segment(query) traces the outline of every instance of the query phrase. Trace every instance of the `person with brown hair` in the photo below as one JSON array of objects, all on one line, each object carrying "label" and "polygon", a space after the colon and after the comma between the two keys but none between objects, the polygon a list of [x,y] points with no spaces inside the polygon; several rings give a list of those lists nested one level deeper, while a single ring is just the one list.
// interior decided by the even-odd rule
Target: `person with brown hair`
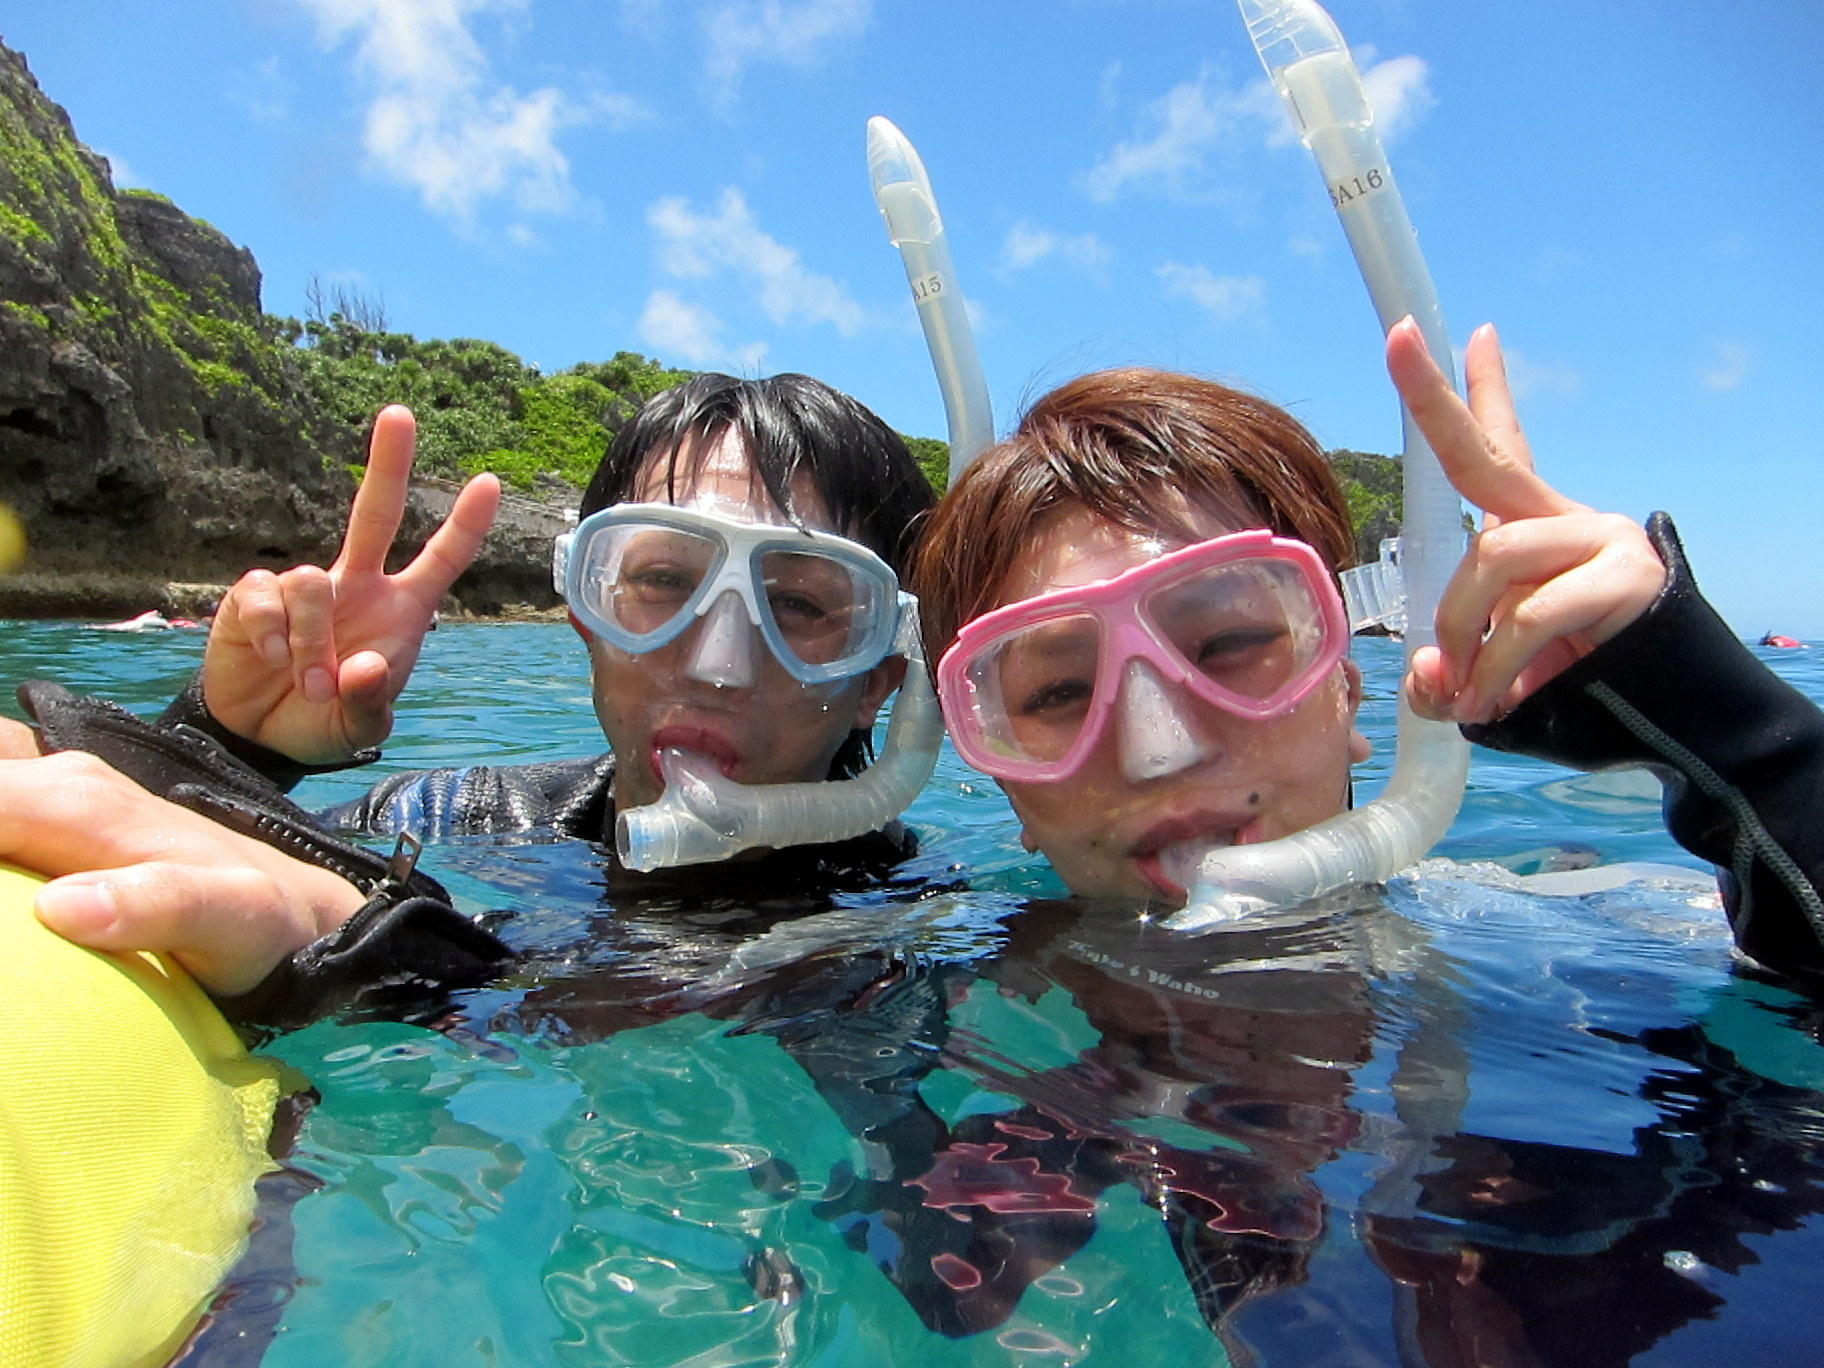
[{"label": "person with brown hair", "polygon": [[[922,1145],[827,1206],[851,1229],[883,1229],[881,1267],[929,1325],[956,1336],[1001,1323],[1024,1290],[1089,1242],[1107,1191],[1126,1182],[1157,1212],[1200,1312],[1235,1360],[1299,1355],[1300,1319],[1248,1305],[1314,1279],[1313,1305],[1332,1292],[1313,1255],[1331,1236],[1318,1170],[1358,1144],[1357,1073],[1378,1053],[1374,982],[1407,974],[1450,996],[1450,969],[1372,888],[1336,894],[1295,917],[1248,918],[1215,936],[1172,936],[1095,898],[1177,905],[1205,848],[1286,837],[1350,806],[1350,766],[1368,753],[1353,720],[1362,695],[1336,583],[1353,550],[1345,496],[1311,434],[1275,404],[1203,378],[1130,368],[1079,377],[1045,396],[956,482],[929,520],[909,570],[953,743],[1007,792],[1028,849],[1044,853],[1076,899],[1034,906],[1013,925],[1013,947],[983,971],[1009,997],[1067,987],[1094,1041],[1056,1069],[995,1076],[1020,1105],[918,1130]],[[1438,647],[1416,652],[1404,688],[1415,709],[1491,745],[1585,766],[1647,761],[1666,782],[1671,830],[1693,850],[1729,865],[1723,892],[1738,942],[1762,962],[1796,974],[1824,970],[1812,916],[1824,870],[1824,716],[1768,673],[1696,594],[1671,525],[1659,514],[1648,528],[1574,504],[1537,477],[1513,412],[1493,330],[1478,331],[1468,349],[1469,402],[1459,401],[1408,321],[1388,337],[1389,369],[1459,490],[1488,515],[1438,607]],[[1465,1234],[1467,1221],[1504,1208],[1515,1171],[1539,1180],[1515,1205],[1555,1193],[1572,1214],[1600,1208],[1585,1151],[1480,1136],[1414,1113],[1408,1144],[1430,1164],[1409,1203],[1365,1204],[1364,1241],[1434,1362],[1532,1361],[1531,1346],[1555,1344],[1562,1304],[1531,1289],[1556,1263],[1550,1238],[1519,1248]],[[1578,1213],[1567,1224],[1600,1255],[1583,1263],[1617,1305],[1650,1305],[1630,1334],[1647,1344],[1688,1313],[1653,1261],[1619,1253],[1691,1231],[1657,1219],[1674,1184],[1642,1163],[1606,1232]],[[1447,1011],[1400,1045],[1401,1069],[1445,1079],[1461,1064]],[[1097,1122],[1163,1111],[1208,1141],[1165,1146]],[[1480,1204],[1448,1227],[1431,1215],[1461,1191]]]},{"label": "person with brown hair", "polygon": [[[1256,841],[1290,834],[1343,809],[1350,763],[1366,757],[1368,744],[1352,727],[1362,685],[1359,670],[1333,649],[1321,672],[1303,662],[1305,696],[1281,715],[1229,725],[1211,708],[1191,713],[1173,698],[1172,663],[1135,658],[1121,662],[1120,699],[1094,695],[1099,627],[1074,601],[1058,600],[1063,614],[1017,624],[976,650],[972,639],[949,657],[957,682],[940,673],[952,737],[963,757],[1002,781],[1032,849],[1043,850],[1073,892],[1086,895],[1183,896],[1159,863],[1165,846],[1203,833]],[[1237,390],[1177,373],[1132,369],[1085,375],[1039,400],[1009,439],[972,466],[934,515],[913,570],[933,659],[987,612],[1113,577],[1245,529],[1260,528],[1317,550],[1324,580],[1349,559],[1352,536],[1342,493],[1317,443],[1283,410]],[[1171,613],[1209,613],[1192,601],[1245,592],[1240,577],[1289,565],[1279,559],[1226,570],[1221,559],[1168,572]],[[1092,736],[1091,714],[1099,705],[1116,722],[1111,735]],[[1067,750],[1089,744],[1073,769]],[[1315,591],[1294,574],[1286,587]]]},{"label": "person with brown hair", "polygon": [[[1216,382],[1153,369],[1124,369],[1082,376],[1038,400],[1009,438],[974,463],[933,512],[910,569],[950,734],[963,759],[999,781],[1020,821],[1026,848],[1044,853],[1073,893],[1182,903],[1197,858],[1211,847],[1274,840],[1341,812],[1350,804],[1350,765],[1368,753],[1353,720],[1361,695],[1335,580],[1352,558],[1347,503],[1316,441],[1285,411]],[[1586,768],[1648,763],[1665,779],[1671,834],[1724,869],[1724,896],[1739,944],[1763,963],[1789,972],[1824,973],[1824,721],[1814,706],[1764,669],[1697,594],[1669,519],[1657,514],[1648,527],[1574,503],[1539,478],[1515,414],[1494,329],[1479,329],[1466,349],[1467,401],[1458,398],[1409,319],[1388,334],[1388,369],[1454,484],[1486,517],[1438,607],[1438,646],[1416,652],[1404,688],[1416,712],[1461,724],[1472,741]]]}]

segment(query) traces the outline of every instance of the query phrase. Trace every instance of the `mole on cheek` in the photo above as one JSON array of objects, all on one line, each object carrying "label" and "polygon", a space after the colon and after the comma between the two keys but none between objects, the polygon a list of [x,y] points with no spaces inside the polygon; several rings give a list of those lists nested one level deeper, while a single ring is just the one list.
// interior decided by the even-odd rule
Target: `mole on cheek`
[{"label": "mole on cheek", "polygon": [[1247,801],[1248,806],[1258,805],[1260,800],[1260,796],[1258,792],[1254,792],[1249,795]]}]

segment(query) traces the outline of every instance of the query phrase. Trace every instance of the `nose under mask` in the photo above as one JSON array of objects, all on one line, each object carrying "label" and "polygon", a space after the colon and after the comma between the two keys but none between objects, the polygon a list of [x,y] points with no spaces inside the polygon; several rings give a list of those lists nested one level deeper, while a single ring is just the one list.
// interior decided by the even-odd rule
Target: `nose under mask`
[{"label": "nose under mask", "polygon": [[740,595],[731,589],[723,592],[695,630],[695,641],[688,654],[685,671],[686,677],[722,688],[749,688],[756,683],[755,650],[760,647],[757,630],[750,619]]},{"label": "nose under mask", "polygon": [[1214,757],[1217,747],[1198,732],[1186,709],[1173,700],[1172,691],[1145,661],[1137,658],[1127,662],[1116,707],[1119,751],[1124,775],[1133,782],[1166,777]]}]

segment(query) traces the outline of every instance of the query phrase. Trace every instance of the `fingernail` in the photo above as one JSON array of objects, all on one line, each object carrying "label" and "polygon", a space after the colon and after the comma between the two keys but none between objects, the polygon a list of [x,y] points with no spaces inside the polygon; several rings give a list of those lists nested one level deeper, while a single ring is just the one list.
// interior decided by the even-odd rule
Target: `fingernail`
[{"label": "fingernail", "polygon": [[118,906],[113,888],[107,883],[62,881],[50,882],[39,891],[35,905],[40,919],[44,924],[60,934],[79,941],[104,935],[115,927],[118,915]]},{"label": "fingernail", "polygon": [[285,636],[275,633],[266,636],[259,642],[259,652],[266,662],[273,665],[283,665],[289,657],[288,641]]},{"label": "fingernail", "polygon": [[326,669],[319,667],[306,670],[303,679],[304,694],[307,700],[313,703],[327,703],[335,698],[336,690],[335,681]]}]

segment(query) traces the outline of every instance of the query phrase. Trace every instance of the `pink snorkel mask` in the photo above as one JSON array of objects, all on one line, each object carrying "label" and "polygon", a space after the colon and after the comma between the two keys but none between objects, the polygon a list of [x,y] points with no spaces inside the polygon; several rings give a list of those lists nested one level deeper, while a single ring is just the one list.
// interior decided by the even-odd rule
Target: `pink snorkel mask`
[{"label": "pink snorkel mask", "polygon": [[1215,708],[1252,721],[1277,718],[1292,710],[1330,673],[1347,649],[1349,632],[1340,596],[1320,556],[1303,543],[1257,529],[1213,538],[1100,582],[1060,589],[995,610],[965,625],[938,667],[938,690],[952,742],[965,762],[997,779],[1044,783],[1068,778],[1082,765],[1119,709],[1124,766],[1136,780],[1170,773],[1198,759],[1197,744],[1172,705],[1171,691],[1181,688]]}]

